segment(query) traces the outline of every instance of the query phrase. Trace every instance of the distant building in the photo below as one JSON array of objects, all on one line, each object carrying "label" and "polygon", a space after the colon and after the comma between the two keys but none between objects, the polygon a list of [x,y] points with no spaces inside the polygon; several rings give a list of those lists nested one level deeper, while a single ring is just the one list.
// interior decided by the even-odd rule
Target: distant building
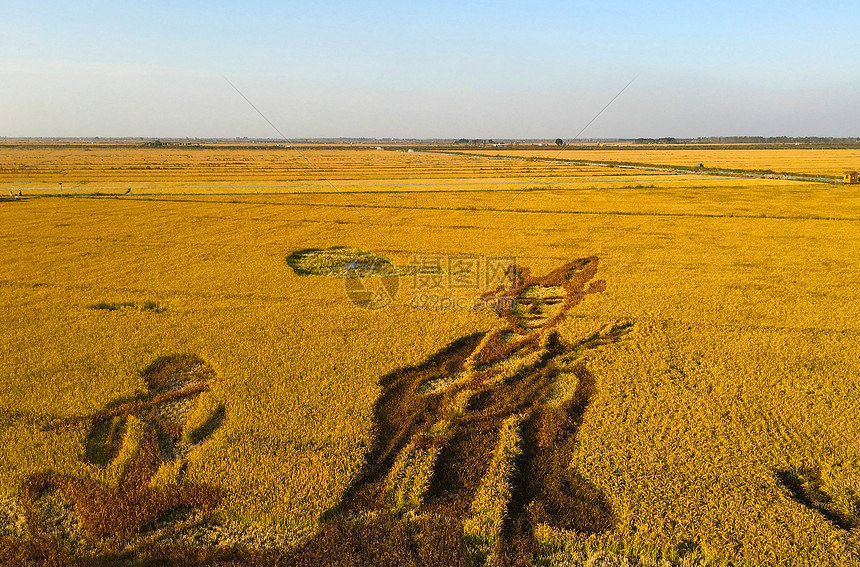
[{"label": "distant building", "polygon": [[856,171],[849,171],[844,173],[843,180],[845,184],[856,184],[860,183],[860,174]]}]

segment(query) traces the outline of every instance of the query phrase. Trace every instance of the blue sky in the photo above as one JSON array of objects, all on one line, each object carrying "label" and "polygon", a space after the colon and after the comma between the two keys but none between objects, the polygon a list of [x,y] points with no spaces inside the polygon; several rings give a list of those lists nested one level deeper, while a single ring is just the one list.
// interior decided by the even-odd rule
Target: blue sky
[{"label": "blue sky", "polygon": [[288,137],[572,137],[635,75],[635,82],[581,135],[587,137],[750,135],[860,136],[860,2],[512,2],[307,2],[209,2],[0,2],[0,136],[34,136],[271,137],[277,134],[223,79],[227,76]]}]

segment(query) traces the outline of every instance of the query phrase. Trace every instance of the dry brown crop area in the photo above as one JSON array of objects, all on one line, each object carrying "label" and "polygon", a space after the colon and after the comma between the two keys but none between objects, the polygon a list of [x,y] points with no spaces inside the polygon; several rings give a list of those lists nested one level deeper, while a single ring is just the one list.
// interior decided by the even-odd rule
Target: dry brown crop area
[{"label": "dry brown crop area", "polygon": [[[860,323],[860,193],[852,186],[770,179],[749,179],[556,164],[537,175],[546,164],[416,152],[302,150],[336,188],[319,189],[321,176],[288,151],[160,148],[2,148],[3,187],[24,187],[19,200],[0,194],[0,448],[0,562],[17,565],[167,564],[308,565],[720,565],[860,565]],[[133,192],[26,189],[56,182],[61,163],[78,178],[105,187],[134,181]],[[163,171],[122,169],[148,160],[175,163]],[[468,265],[484,270],[471,285]],[[290,189],[257,189],[273,183]]]}]

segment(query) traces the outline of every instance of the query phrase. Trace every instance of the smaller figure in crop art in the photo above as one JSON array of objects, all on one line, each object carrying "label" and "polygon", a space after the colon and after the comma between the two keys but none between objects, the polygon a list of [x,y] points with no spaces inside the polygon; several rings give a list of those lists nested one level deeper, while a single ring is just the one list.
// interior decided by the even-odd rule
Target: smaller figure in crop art
[{"label": "smaller figure in crop art", "polygon": [[139,535],[153,531],[161,523],[175,527],[183,521],[182,516],[197,510],[210,512],[220,504],[222,496],[217,488],[187,482],[185,478],[190,451],[217,429],[224,418],[223,406],[198,399],[209,389],[215,374],[211,367],[195,356],[177,355],[158,359],[142,372],[148,390],[134,398],[112,402],[101,411],[53,425],[50,430],[86,423],[88,429],[84,454],[86,463],[99,471],[90,478],[79,478],[66,474],[44,473],[32,475],[23,483],[22,498],[31,532],[35,535],[52,539],[66,545],[77,546],[83,541],[126,542]]},{"label": "smaller figure in crop art", "polygon": [[[448,531],[459,532],[464,542],[495,549],[498,558],[529,555],[535,544],[535,531],[540,525],[587,535],[608,531],[616,522],[611,506],[595,486],[571,468],[578,429],[595,392],[595,379],[584,364],[586,351],[621,340],[633,327],[628,323],[610,324],[594,335],[570,342],[561,338],[557,326],[588,295],[604,291],[606,282],[596,279],[599,258],[589,257],[564,264],[543,277],[533,277],[527,268],[509,268],[510,287],[485,295],[484,300],[495,305],[502,324],[489,333],[463,337],[418,366],[399,370],[380,379],[383,391],[374,409],[374,440],[364,468],[345,493],[341,505],[328,515],[334,518],[368,518],[378,523],[380,517],[413,519],[420,525],[429,518],[443,519]],[[421,541],[427,542],[438,526],[422,531]]]}]

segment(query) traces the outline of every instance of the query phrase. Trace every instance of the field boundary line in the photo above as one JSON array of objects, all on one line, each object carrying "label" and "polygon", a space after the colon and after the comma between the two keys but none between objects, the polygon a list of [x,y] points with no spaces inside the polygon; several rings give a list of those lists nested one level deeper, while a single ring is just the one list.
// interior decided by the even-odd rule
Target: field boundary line
[{"label": "field boundary line", "polygon": [[[211,189],[300,188],[331,187],[325,183],[305,183],[301,184],[251,185],[195,185],[131,186],[127,185],[117,186],[69,186],[67,191],[80,190],[91,190],[98,191],[131,189],[135,190],[190,189]],[[699,179],[700,175],[692,174],[688,176],[667,175],[656,177],[622,176],[582,177],[564,176],[560,177],[544,176],[546,183],[573,184],[598,183],[613,183],[674,180],[685,179]],[[420,187],[453,186],[510,185],[522,185],[522,179],[514,181],[504,181],[499,178],[487,178],[493,181],[472,181],[458,182],[454,181],[415,183],[386,181],[382,183],[365,182],[361,183],[341,183],[337,187]],[[22,189],[30,191],[55,191],[56,187],[48,186],[24,187]],[[384,191],[338,191],[328,193],[367,193]],[[277,194],[290,192],[249,192],[246,194]],[[63,195],[75,196],[68,192],[60,194],[54,193],[45,196]],[[711,179],[735,179],[735,176],[721,178],[715,176]],[[138,191],[137,195],[147,195]],[[224,194],[242,194],[240,193],[220,193]]]},{"label": "field boundary line", "polygon": [[[507,212],[523,214],[554,214],[577,215],[607,215],[636,217],[640,216],[694,218],[736,218],[756,220],[796,220],[858,222],[860,217],[829,217],[818,215],[801,216],[797,215],[740,214],[649,212],[621,211],[591,211],[536,209],[511,209],[459,207],[405,206],[377,204],[343,205],[327,203],[296,203],[264,201],[214,201],[202,199],[193,199],[173,198],[169,195],[157,196],[126,197],[119,195],[106,195],[93,196],[79,195],[71,198],[129,200],[146,201],[237,204],[303,207],[352,208],[441,211],[460,211],[472,213],[480,213]],[[314,196],[314,193],[306,193],[302,195]],[[236,194],[226,194],[225,197],[230,197]]]}]

